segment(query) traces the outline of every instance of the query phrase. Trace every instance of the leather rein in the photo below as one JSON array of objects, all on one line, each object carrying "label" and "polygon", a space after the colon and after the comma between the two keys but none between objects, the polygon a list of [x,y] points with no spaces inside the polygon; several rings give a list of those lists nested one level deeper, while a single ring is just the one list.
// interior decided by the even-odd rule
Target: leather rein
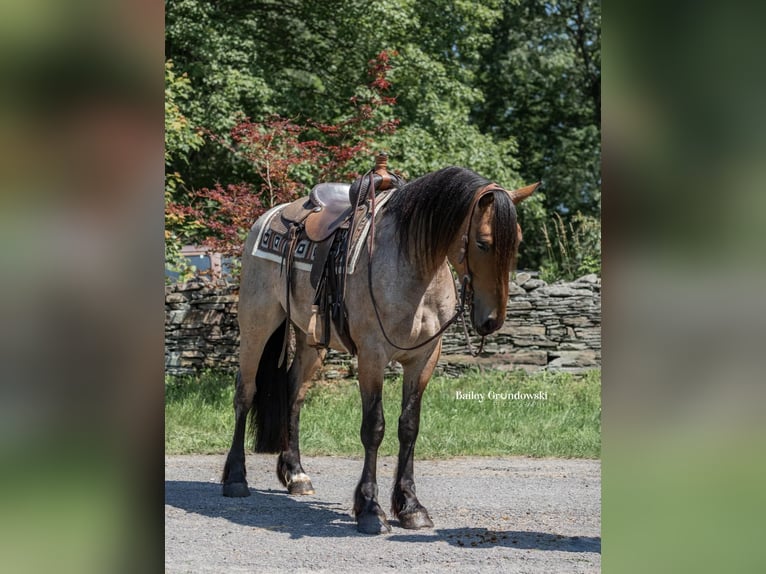
[{"label": "leather rein", "polygon": [[468,349],[471,356],[477,356],[483,351],[485,336],[482,336],[479,350],[474,353],[465,320],[466,303],[469,292],[473,298],[472,283],[472,274],[469,263],[469,240],[472,222],[475,211],[480,199],[486,195],[499,190],[504,191],[502,187],[495,183],[491,183],[478,190],[472,201],[465,231],[462,237],[462,244],[458,264],[464,264],[465,271],[461,279],[461,285],[459,294],[453,280],[453,284],[458,302],[453,316],[433,335],[424,341],[416,345],[408,347],[399,346],[391,340],[384,328],[376,300],[373,292],[372,271],[373,248],[375,235],[375,198],[373,173],[369,171],[370,216],[371,222],[368,246],[368,288],[378,324],[385,339],[392,347],[404,351],[416,350],[432,342],[442,335],[453,324],[459,319],[461,319]]}]

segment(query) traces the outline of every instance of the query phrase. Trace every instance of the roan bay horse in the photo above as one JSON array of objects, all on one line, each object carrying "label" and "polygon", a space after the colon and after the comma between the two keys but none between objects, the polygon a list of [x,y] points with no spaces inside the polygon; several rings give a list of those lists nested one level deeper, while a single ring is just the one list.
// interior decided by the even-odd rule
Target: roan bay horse
[{"label": "roan bay horse", "polygon": [[[385,431],[382,403],[383,370],[392,359],[403,365],[402,409],[398,424],[399,454],[390,510],[403,528],[414,529],[434,526],[415,494],[413,460],[420,419],[421,399],[441,352],[440,328],[455,317],[459,301],[450,265],[461,278],[474,329],[484,337],[504,325],[509,278],[521,238],[514,205],[530,195],[539,184],[509,192],[466,168],[448,167],[403,185],[377,213],[373,241],[363,251],[355,271],[347,276],[346,297],[349,333],[357,348],[359,385],[362,403],[361,441],[364,447],[364,467],[353,498],[358,531],[373,534],[391,531],[385,514],[379,503],[376,475],[377,452]],[[240,362],[234,402],[235,430],[223,474],[223,495],[241,498],[250,494],[246,479],[244,444],[248,412],[253,414],[256,430],[256,452],[279,452],[276,474],[292,495],[315,493],[311,481],[301,465],[299,446],[299,417],[308,382],[321,364],[327,351],[310,345],[309,326],[314,293],[307,271],[295,270],[289,306],[286,301],[285,276],[280,263],[253,256],[254,246],[265,219],[261,217],[253,226],[245,243],[239,296]],[[295,353],[288,370],[281,358],[289,308],[295,336]],[[333,328],[330,347],[345,350]]]}]

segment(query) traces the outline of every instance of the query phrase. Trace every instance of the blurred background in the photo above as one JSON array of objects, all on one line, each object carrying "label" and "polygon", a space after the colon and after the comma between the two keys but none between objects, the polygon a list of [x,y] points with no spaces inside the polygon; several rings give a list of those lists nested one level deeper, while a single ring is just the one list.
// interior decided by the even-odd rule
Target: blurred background
[{"label": "blurred background", "polygon": [[757,29],[765,11],[759,3],[644,3],[608,7],[604,37],[603,173],[605,182],[603,284],[603,567],[606,572],[675,572],[762,571],[766,561],[759,539],[764,508],[765,394],[766,307],[762,300],[766,285],[766,259],[763,254],[766,205],[766,138],[764,43]]},{"label": "blurred background", "polygon": [[160,517],[163,350],[163,200],[163,10],[161,2],[74,0],[58,2],[35,0],[28,2],[3,2],[0,8],[0,256],[0,379],[0,552],[5,570],[16,572],[70,572],[147,571],[160,568],[162,525],[150,517]]},{"label": "blurred background", "polygon": [[[523,214],[531,267],[557,264],[546,247],[542,223],[581,214],[603,224],[603,564],[606,572],[762,571],[765,564],[759,538],[764,497],[764,356],[766,260],[762,251],[764,228],[766,85],[761,28],[763,10],[758,3],[644,3],[606,9],[603,101],[575,74],[576,44],[567,52],[563,39],[577,36],[577,17],[600,12],[600,5],[586,2],[421,2],[400,12],[388,4],[291,2],[276,10],[273,2],[219,2],[165,2],[134,1],[34,0],[0,7],[0,233],[2,377],[0,388],[0,553],[9,572],[94,572],[161,569],[161,480],[164,263],[175,236],[192,231],[188,191],[262,182],[226,146],[240,153],[261,140],[232,137],[239,120],[221,93],[265,112],[256,122],[295,119],[296,110],[310,109],[315,131],[358,117],[359,132],[380,130],[368,144],[387,143],[393,165],[413,176],[448,163],[466,164],[509,185],[542,178],[547,184]],[[380,37],[414,39],[401,45],[354,44],[357,30],[380,30]],[[225,28],[241,43],[230,49],[221,36],[220,14],[233,12],[242,28]],[[204,51],[226,55],[224,81],[208,73]],[[202,94],[222,125],[198,123],[203,112],[187,104]],[[314,46],[311,23],[335,21],[337,34]],[[257,62],[269,85],[236,71],[239,58]],[[352,110],[332,108],[327,92],[358,100]],[[557,49],[530,62],[525,56],[532,41]],[[583,122],[570,142],[555,130],[569,121]],[[583,144],[585,152],[570,163],[550,158]],[[529,104],[524,113],[505,115],[509,96]],[[480,88],[466,91],[459,80],[471,72]],[[294,41],[305,61],[287,66]],[[603,157],[598,171],[600,147],[592,145],[602,126]],[[349,174],[363,167],[361,159],[341,167]],[[334,76],[350,78],[344,86],[330,83]],[[388,103],[398,83],[408,88]],[[183,185],[168,189],[176,174]],[[422,26],[411,30],[413,13]]]}]

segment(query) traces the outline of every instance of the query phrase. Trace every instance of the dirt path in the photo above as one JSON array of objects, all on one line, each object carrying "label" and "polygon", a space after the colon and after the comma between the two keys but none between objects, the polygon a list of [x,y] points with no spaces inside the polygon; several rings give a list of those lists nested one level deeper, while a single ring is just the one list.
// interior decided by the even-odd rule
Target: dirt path
[{"label": "dirt path", "polygon": [[[291,498],[281,486],[274,473],[275,455],[249,455],[247,464],[252,496],[240,499],[222,498],[219,479],[225,456],[167,456],[165,462],[165,572],[392,572],[403,570],[426,572],[580,573],[600,571],[601,554],[600,520],[601,500],[600,461],[520,458],[463,458],[435,461],[416,461],[416,477],[419,500],[427,507],[435,525],[431,530],[407,531],[390,517],[392,533],[372,537],[357,533],[350,511],[352,494],[361,471],[361,460],[330,457],[304,457],[303,463],[316,489],[316,495]],[[381,458],[378,473],[382,505],[387,511],[395,459]]]}]

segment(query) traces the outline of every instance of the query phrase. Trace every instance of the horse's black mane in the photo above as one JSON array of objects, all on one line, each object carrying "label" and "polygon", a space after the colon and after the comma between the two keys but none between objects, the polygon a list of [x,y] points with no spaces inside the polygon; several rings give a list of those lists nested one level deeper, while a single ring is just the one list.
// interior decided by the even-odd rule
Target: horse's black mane
[{"label": "horse's black mane", "polygon": [[[471,206],[473,198],[478,189],[490,183],[487,179],[468,169],[459,167],[448,167],[425,175],[401,187],[388,201],[388,211],[394,216],[400,235],[401,253],[423,269],[435,269],[445,258],[449,247],[459,232]],[[499,276],[506,280],[516,248],[516,211],[507,193],[500,191],[494,193],[493,241]]]}]

